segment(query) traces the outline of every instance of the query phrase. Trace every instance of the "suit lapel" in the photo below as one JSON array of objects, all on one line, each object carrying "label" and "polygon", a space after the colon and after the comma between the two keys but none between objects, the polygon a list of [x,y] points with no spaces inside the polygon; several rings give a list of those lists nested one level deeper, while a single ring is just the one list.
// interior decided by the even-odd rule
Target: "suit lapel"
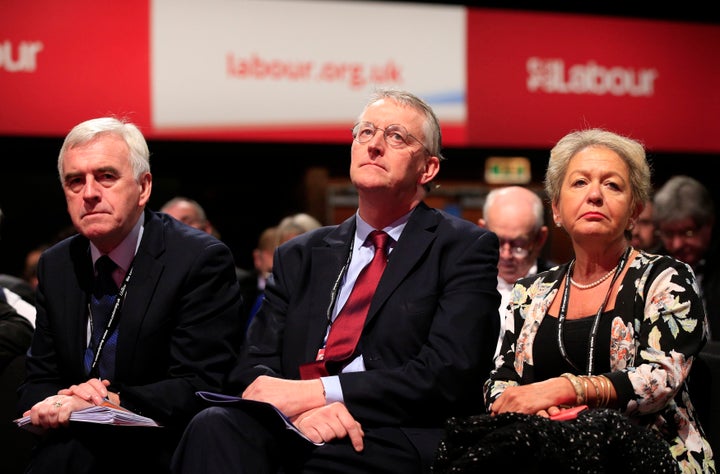
[{"label": "suit lapel", "polygon": [[150,303],[158,285],[164,266],[157,258],[165,251],[165,232],[161,220],[153,214],[146,211],[144,229],[140,244],[132,264],[133,272],[127,286],[127,292],[121,308],[121,315],[119,323],[119,329],[116,365],[116,374],[120,375],[125,368],[130,366],[131,360],[134,354],[134,348],[139,342],[140,332]]},{"label": "suit lapel", "polygon": [[92,262],[89,249],[89,240],[78,234],[70,244],[70,258],[73,266],[76,279],[68,278],[63,279],[64,283],[65,306],[61,312],[69,318],[66,323],[68,331],[69,353],[73,355],[75,370],[85,379],[84,355],[87,344],[88,322],[88,310],[89,296],[92,290],[94,276]]},{"label": "suit lapel", "polygon": [[438,221],[437,214],[421,202],[412,213],[405,227],[395,248],[390,255],[387,266],[381,278],[370,306],[366,320],[366,325],[375,317],[379,309],[415,266],[435,238]]},{"label": "suit lapel", "polygon": [[324,238],[325,246],[312,248],[311,266],[309,278],[322,283],[318,288],[312,298],[311,302],[310,317],[307,323],[307,332],[305,354],[307,360],[313,360],[316,355],[317,348],[320,347],[328,326],[328,314],[333,288],[348,257],[350,242],[354,238],[355,222],[353,216],[341,224]]}]

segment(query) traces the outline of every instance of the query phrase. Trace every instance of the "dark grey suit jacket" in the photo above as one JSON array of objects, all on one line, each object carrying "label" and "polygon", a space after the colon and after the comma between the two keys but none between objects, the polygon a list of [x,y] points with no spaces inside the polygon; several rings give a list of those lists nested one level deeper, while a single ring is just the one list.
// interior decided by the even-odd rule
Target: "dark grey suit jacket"
[{"label": "dark grey suit jacket", "polygon": [[[447,417],[464,413],[483,412],[482,385],[492,367],[492,358],[499,332],[497,279],[498,239],[494,234],[470,222],[421,204],[413,212],[393,251],[372,301],[359,344],[367,371],[339,374],[345,403],[350,412],[364,427],[387,426],[402,428],[421,453],[432,455],[439,440]],[[295,237],[276,250],[272,275],[266,287],[266,300],[251,324],[239,364],[231,375],[232,389],[239,392],[260,374],[299,379],[298,365],[314,360],[327,328],[327,313],[332,287],[346,261],[355,230],[355,216],[336,226],[327,226]]]}]

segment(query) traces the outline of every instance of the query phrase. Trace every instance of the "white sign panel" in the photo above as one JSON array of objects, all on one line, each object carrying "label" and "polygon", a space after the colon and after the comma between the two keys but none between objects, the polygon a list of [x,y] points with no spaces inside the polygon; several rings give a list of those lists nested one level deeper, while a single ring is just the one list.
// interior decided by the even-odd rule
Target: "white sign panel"
[{"label": "white sign panel", "polygon": [[432,105],[442,122],[464,123],[466,116],[466,8],[459,6],[344,1],[254,0],[152,0],[151,5],[151,103],[153,125],[157,130],[186,129],[208,129],[229,130],[246,127],[326,126],[354,121],[374,87],[387,86],[406,89],[422,97]]}]

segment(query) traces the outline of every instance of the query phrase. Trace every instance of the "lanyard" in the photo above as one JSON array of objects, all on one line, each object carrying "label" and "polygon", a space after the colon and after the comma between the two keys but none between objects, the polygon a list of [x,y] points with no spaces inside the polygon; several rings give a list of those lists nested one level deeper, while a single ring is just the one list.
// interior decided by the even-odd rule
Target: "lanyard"
[{"label": "lanyard", "polygon": [[[132,274],[134,265],[131,265],[121,285],[111,313],[96,350],[94,356],[90,369],[90,375],[96,370],[101,352],[110,333],[117,314],[121,304],[125,297],[127,285]],[[88,305],[88,311],[90,316],[91,334],[93,333],[93,317],[89,302]]]},{"label": "lanyard", "polygon": [[[614,285],[618,277],[622,272],[631,251],[631,247],[628,247],[621,257],[620,261],[611,281],[610,285],[602,303],[598,309],[594,319],[589,338],[588,358],[587,367],[587,375],[592,375],[594,364],[594,357],[596,338],[602,313],[608,301]],[[577,370],[579,371],[578,367],[569,359],[565,348],[563,336],[563,327],[566,317],[571,283],[570,280],[575,261],[573,258],[566,273],[565,280],[565,287],[562,297],[560,311],[558,317],[558,326],[557,337],[559,349],[564,359]]]}]

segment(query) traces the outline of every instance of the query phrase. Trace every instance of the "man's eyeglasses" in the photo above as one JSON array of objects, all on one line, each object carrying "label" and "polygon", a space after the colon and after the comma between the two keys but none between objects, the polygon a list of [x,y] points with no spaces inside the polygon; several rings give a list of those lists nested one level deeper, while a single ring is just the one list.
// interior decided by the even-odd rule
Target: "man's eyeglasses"
[{"label": "man's eyeglasses", "polygon": [[692,228],[683,229],[677,230],[658,230],[658,234],[662,239],[667,240],[671,240],[675,238],[686,239],[690,239],[698,235],[700,227],[694,227]]},{"label": "man's eyeglasses", "polygon": [[353,127],[352,132],[353,139],[362,144],[368,143],[375,135],[378,130],[382,131],[386,143],[393,148],[403,148],[409,145],[409,139],[414,140],[421,144],[427,153],[431,154],[419,139],[410,134],[404,126],[397,124],[391,124],[384,129],[376,126],[369,122],[359,122]]},{"label": "man's eyeglasses", "polygon": [[522,241],[518,240],[513,241],[504,239],[499,239],[499,247],[501,251],[508,244],[510,252],[514,257],[519,258],[523,258],[527,257],[530,253],[531,249],[531,243],[523,240]]}]

